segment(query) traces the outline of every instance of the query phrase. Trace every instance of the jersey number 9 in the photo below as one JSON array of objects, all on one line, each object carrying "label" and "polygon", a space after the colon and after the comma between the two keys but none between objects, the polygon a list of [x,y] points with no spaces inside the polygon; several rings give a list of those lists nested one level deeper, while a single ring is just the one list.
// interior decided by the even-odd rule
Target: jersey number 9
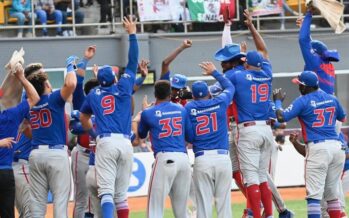
[{"label": "jersey number 9", "polygon": [[38,111],[30,111],[30,118],[31,128],[33,129],[37,129],[41,127],[44,128],[50,127],[52,123],[52,119],[50,110],[46,108],[45,108]]},{"label": "jersey number 9", "polygon": [[103,109],[103,115],[105,115],[112,114],[115,110],[115,99],[112,95],[108,95],[108,96],[103,97],[101,101],[101,105]]},{"label": "jersey number 9", "polygon": [[167,118],[159,120],[159,123],[162,127],[162,131],[159,135],[159,138],[163,138],[171,136],[178,136],[182,134],[182,126],[181,121],[182,123],[182,118],[180,117],[174,117],[172,118]]}]

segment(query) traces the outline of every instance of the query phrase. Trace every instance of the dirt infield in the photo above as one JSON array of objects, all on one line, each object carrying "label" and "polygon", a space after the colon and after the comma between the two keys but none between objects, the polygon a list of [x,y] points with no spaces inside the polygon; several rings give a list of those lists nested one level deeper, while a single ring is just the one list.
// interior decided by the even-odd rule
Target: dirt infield
[{"label": "dirt infield", "polygon": [[[285,188],[279,189],[279,191],[284,200],[300,200],[305,198],[305,189],[306,188],[303,187],[299,188]],[[147,206],[147,197],[139,197],[135,198],[129,198],[128,202],[129,204],[130,210],[135,212],[140,211],[145,211]],[[245,199],[243,195],[238,191],[233,191],[231,197],[232,195],[232,203],[241,203],[245,202]],[[48,205],[47,210],[47,214],[46,218],[53,218],[53,209],[52,205]],[[72,212],[74,205],[75,204],[71,203],[69,205],[69,216],[72,217]],[[169,198],[166,201],[166,208],[170,208],[171,207]]]}]

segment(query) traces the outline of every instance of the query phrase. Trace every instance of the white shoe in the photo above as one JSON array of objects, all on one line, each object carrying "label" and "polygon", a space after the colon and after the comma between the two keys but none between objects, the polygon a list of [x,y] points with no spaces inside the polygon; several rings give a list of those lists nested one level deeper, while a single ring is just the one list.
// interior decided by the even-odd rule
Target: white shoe
[{"label": "white shoe", "polygon": [[68,37],[69,35],[68,31],[66,30],[64,30],[62,34],[63,34],[64,37]]},{"label": "white shoe", "polygon": [[23,32],[18,32],[17,34],[17,38],[22,38],[23,36]]},{"label": "white shoe", "polygon": [[74,34],[72,30],[69,30],[68,32],[69,36],[74,36]]}]

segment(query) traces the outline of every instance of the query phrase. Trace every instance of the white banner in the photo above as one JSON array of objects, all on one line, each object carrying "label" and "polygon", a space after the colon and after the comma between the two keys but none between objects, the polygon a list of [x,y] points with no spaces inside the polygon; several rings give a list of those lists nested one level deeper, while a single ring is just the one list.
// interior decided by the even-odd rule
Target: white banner
[{"label": "white banner", "polygon": [[173,20],[178,20],[180,15],[184,13],[184,8],[181,4],[182,0],[137,0],[138,11],[140,19],[140,21],[152,21]]}]

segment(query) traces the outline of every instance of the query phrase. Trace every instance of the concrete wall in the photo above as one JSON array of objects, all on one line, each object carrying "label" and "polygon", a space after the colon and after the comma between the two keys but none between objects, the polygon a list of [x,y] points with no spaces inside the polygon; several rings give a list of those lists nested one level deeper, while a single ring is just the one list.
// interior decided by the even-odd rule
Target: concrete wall
[{"label": "concrete wall", "polygon": [[[82,56],[84,48],[88,45],[94,44],[97,45],[97,54],[92,62],[101,65],[107,64],[121,66],[125,66],[127,61],[127,36],[123,35],[115,35],[106,37],[79,37],[70,39],[66,38],[42,38],[17,40],[17,39],[0,40],[0,66],[4,66],[10,57],[14,49],[18,49],[23,46],[26,52],[25,58],[27,63],[36,62],[42,62],[47,68],[64,67],[66,57],[73,54]],[[186,38],[191,38],[193,41],[193,47],[185,51],[175,60],[171,66],[171,70],[176,73],[182,73],[188,76],[201,76],[201,71],[197,64],[205,60],[213,60],[213,56],[217,49],[221,47],[221,33],[194,33],[192,34],[174,34],[154,35],[144,34],[138,36],[140,48],[140,58],[145,58],[151,61],[151,68],[156,70],[158,79],[161,68],[161,63],[164,57],[174,49]],[[298,43],[298,33],[275,33],[269,32],[263,34],[266,43],[269,51],[274,73],[285,72],[296,72],[303,70],[303,62]],[[327,32],[318,32],[313,34],[313,38],[321,40],[327,44],[329,48],[337,48],[341,55],[341,62],[335,64],[337,70],[342,70],[349,69],[348,61],[349,59],[349,33],[347,32],[341,35],[337,35]],[[347,95],[349,88],[349,75],[340,75],[337,83],[338,95],[346,108],[349,108],[349,103]],[[275,78],[273,85],[275,87],[283,87],[289,95],[286,101],[287,105],[298,93],[297,88],[290,83],[289,78]],[[251,36],[246,32],[241,32],[233,34],[233,42],[247,41],[249,49],[255,49]],[[137,109],[138,109],[143,95],[147,94],[152,100],[153,86],[144,86],[136,96]],[[4,75],[0,73],[0,80],[3,80]],[[220,69],[219,63],[215,62],[218,69]]]}]

